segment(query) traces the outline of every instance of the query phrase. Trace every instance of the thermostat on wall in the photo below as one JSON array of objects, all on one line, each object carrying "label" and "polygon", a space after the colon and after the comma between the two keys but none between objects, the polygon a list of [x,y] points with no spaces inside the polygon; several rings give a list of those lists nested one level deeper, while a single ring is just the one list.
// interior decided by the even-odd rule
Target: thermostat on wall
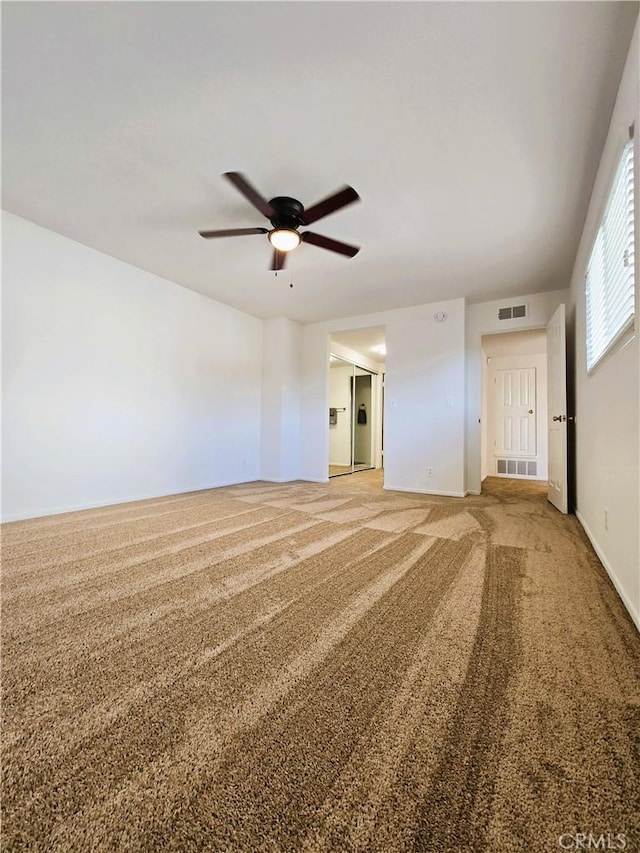
[{"label": "thermostat on wall", "polygon": [[437,312],[433,315],[435,321],[441,323],[445,322],[448,316],[446,312]]}]

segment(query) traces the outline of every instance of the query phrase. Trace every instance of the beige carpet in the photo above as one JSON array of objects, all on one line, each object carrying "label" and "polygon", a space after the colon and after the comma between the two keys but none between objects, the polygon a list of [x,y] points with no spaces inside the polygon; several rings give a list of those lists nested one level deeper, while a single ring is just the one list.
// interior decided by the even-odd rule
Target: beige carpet
[{"label": "beige carpet", "polygon": [[352,466],[329,465],[329,477],[332,477],[352,473]]},{"label": "beige carpet", "polygon": [[371,470],[371,466],[365,463],[357,463],[353,466],[349,465],[347,466],[329,465],[328,476],[331,477],[339,476],[356,472]]},{"label": "beige carpet", "polygon": [[3,851],[381,851],[558,851],[578,833],[624,835],[627,850],[640,850],[640,638],[574,517],[563,517],[548,505],[539,484],[491,480],[481,498],[449,499],[381,491],[379,472],[364,472],[319,485],[255,483],[10,524],[3,528]]}]

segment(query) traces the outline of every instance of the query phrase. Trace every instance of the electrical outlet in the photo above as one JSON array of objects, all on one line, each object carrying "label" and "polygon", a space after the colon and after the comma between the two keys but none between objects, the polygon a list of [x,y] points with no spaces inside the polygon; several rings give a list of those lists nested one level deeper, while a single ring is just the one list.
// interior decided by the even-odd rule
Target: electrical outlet
[{"label": "electrical outlet", "polygon": [[432,467],[428,467],[427,470],[427,476],[429,477],[433,477],[434,475],[433,469]]},{"label": "electrical outlet", "polygon": [[604,511],[604,528],[607,532],[608,530],[608,511],[606,508]]}]

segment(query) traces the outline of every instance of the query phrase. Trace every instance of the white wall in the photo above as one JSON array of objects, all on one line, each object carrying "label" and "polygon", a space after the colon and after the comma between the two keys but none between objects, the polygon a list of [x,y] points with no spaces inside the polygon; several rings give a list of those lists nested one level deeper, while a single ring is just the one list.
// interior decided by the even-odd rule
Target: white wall
[{"label": "white wall", "polygon": [[286,318],[264,320],[262,359],[261,469],[261,478],[278,482],[292,481],[298,478],[300,469],[300,382],[301,366],[300,359],[301,331],[298,324]]},{"label": "white wall", "polygon": [[[557,306],[569,300],[569,290],[559,290],[543,293],[467,305],[466,340],[466,444],[465,473],[466,491],[473,494],[479,494],[481,489],[481,473],[482,447],[481,432],[482,400],[482,336],[495,333],[510,332],[545,327]],[[528,304],[528,314],[526,318],[511,320],[497,320],[498,307],[523,304]]]},{"label": "white wall", "polygon": [[[385,452],[385,488],[440,494],[462,495],[464,491],[464,351],[465,305],[463,298],[444,302],[307,325],[303,330],[302,477],[312,480],[325,480],[329,455],[325,413],[328,407],[328,361],[331,333],[370,326],[386,325]],[[434,314],[443,311],[448,315],[445,323],[435,322]],[[427,471],[431,466],[434,475],[429,477]]]},{"label": "white wall", "polygon": [[3,518],[7,520],[257,479],[259,472],[262,322],[163,279],[126,264],[10,214],[3,213],[3,230]]},{"label": "white wall", "polygon": [[484,355],[488,357],[501,357],[513,355],[530,355],[547,354],[546,329],[539,328],[526,331],[485,335],[482,339],[482,350]]},{"label": "white wall", "polygon": [[[637,23],[597,175],[571,280],[571,320],[575,351],[574,373],[576,412],[576,493],[577,515],[636,623],[640,629],[640,553],[639,530],[640,504],[639,414],[640,354],[637,334],[639,303],[638,246],[640,239],[640,212],[639,79],[640,42]],[[622,148],[628,137],[628,128],[635,121],[636,331],[630,334],[588,375],[586,369],[585,340],[585,304],[584,281],[588,260]],[[608,513],[607,529],[604,522],[605,509]]]}]

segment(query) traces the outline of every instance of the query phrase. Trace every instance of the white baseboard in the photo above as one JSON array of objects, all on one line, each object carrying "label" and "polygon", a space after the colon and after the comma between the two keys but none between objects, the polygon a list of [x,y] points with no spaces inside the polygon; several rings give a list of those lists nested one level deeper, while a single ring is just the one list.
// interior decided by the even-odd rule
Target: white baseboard
[{"label": "white baseboard", "polygon": [[465,497],[465,492],[456,492],[432,490],[427,490],[394,486],[385,484],[383,487],[384,490],[397,491],[418,494],[449,497],[456,497],[461,498]]},{"label": "white baseboard", "polygon": [[576,509],[576,517],[583,528],[592,546],[598,557],[608,574],[617,592],[638,630],[640,631],[640,613],[636,611],[621,585],[615,573],[586,522],[579,512]]},{"label": "white baseboard", "polygon": [[477,490],[467,489],[464,494],[466,496],[470,496],[468,495],[475,496],[480,496],[481,494],[481,490]]}]

